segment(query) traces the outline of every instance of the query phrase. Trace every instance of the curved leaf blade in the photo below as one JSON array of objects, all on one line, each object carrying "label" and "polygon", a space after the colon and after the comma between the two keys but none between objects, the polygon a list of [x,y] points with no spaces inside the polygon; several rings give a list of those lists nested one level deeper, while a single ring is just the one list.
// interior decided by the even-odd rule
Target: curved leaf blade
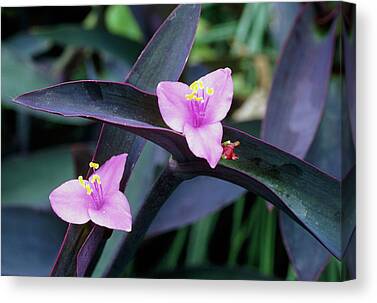
[{"label": "curved leaf blade", "polygon": [[[224,140],[240,141],[241,145],[237,149],[240,159],[236,161],[222,161],[214,171],[202,160],[195,158],[189,150],[184,137],[180,134],[165,127],[159,112],[155,96],[147,94],[127,84],[97,81],[78,81],[64,84],[44,89],[20,96],[14,101],[36,109],[68,116],[78,116],[95,119],[120,126],[132,132],[156,143],[171,152],[180,164],[177,168],[188,174],[204,174],[230,181],[258,194],[275,204],[308,230],[336,256],[341,259],[346,244],[341,239],[341,197],[340,184],[338,180],[329,176],[303,161],[277,148],[238,130],[228,127],[224,127]],[[349,239],[350,235],[345,234],[345,239]],[[351,206],[350,213],[354,211]]]},{"label": "curved leaf blade", "polygon": [[326,37],[319,42],[312,27],[314,24],[312,6],[308,4],[304,7],[302,12],[297,18],[290,34],[287,39],[276,69],[268,102],[267,110],[262,127],[262,138],[272,144],[303,159],[314,137],[320,121],[326,99],[328,83],[330,78],[335,43],[336,21]]},{"label": "curved leaf blade", "polygon": [[148,231],[148,236],[154,236],[193,223],[207,215],[227,206],[240,196],[245,193],[244,189],[238,186],[228,182],[214,178],[204,176],[200,176],[193,179],[184,181],[172,194],[162,207],[153,222]]},{"label": "curved leaf blade", "polygon": [[[194,37],[200,12],[200,5],[178,5],[176,9],[172,12],[167,21],[160,27],[139,57],[125,81],[148,90],[155,90],[154,85],[162,80],[166,80],[176,81],[179,77],[190,52]],[[80,228],[75,228],[70,225],[65,238],[62,249],[60,253],[67,254],[62,257],[58,257],[63,264],[55,266],[52,273],[55,275],[88,275],[93,267],[92,265],[97,255],[93,251],[102,249],[104,243],[101,236],[97,237],[101,232],[104,236],[108,233],[103,233],[103,228],[87,224]],[[102,163],[114,154],[128,152],[129,155],[120,188],[123,191],[134,166],[142,150],[145,143],[144,139],[136,136],[124,130],[104,123],[101,132],[94,158],[97,161]],[[157,65],[161,60],[157,51],[163,52],[167,53],[171,48],[181,55],[175,65]],[[180,24],[186,19],[191,19],[192,23],[184,28]],[[93,247],[87,251],[86,244]],[[94,239],[88,239],[89,236]],[[170,36],[165,33],[169,32]],[[158,71],[154,70],[159,67]],[[89,253],[91,257],[87,257]]]}]

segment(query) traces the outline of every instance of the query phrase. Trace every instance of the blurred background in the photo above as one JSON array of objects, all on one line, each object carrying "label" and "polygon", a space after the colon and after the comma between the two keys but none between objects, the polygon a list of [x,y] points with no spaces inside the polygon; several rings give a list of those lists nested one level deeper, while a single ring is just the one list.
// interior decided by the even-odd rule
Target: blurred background
[{"label": "blurred background", "polygon": [[[89,120],[75,118],[71,119],[31,111],[11,103],[12,98],[24,92],[65,81],[84,79],[123,80],[140,52],[156,30],[172,10],[174,5],[129,6],[24,7],[16,8],[2,8],[1,97],[2,223],[2,275],[48,275],[65,232],[66,224],[51,213],[48,198],[50,191],[66,180],[77,177],[77,166],[82,154],[89,158],[99,134],[100,124]],[[276,208],[267,208],[266,201],[234,185],[208,177],[198,177],[181,185],[156,219],[134,260],[123,273],[127,277],[296,280],[298,277],[283,241]],[[212,70],[227,66],[233,70],[234,98],[228,122],[254,135],[259,136],[261,121],[265,114],[268,96],[280,52],[296,18],[303,6],[299,3],[270,3],[240,4],[203,4],[195,42],[181,81],[189,83]],[[147,194],[146,186],[150,186],[169,157],[168,153],[148,142],[125,191],[135,213]],[[329,255],[310,278],[325,281],[337,281],[342,279],[342,264]],[[336,3],[312,4],[317,22],[313,28],[319,37],[329,29]],[[111,259],[114,250],[125,235],[121,233],[115,232],[109,241],[93,275],[100,276]],[[211,207],[199,207],[212,198]],[[203,186],[213,195],[202,195]]]}]

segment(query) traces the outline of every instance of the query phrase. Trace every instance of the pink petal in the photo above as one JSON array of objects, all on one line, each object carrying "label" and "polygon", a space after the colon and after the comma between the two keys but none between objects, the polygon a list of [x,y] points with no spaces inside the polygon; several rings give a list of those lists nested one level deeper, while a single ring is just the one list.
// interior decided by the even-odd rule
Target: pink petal
[{"label": "pink petal", "polygon": [[183,127],[186,121],[191,121],[191,113],[189,109],[189,103],[186,99],[184,95],[192,93],[190,89],[185,83],[164,81],[159,83],[156,90],[160,112],[165,123],[171,128],[179,132],[183,132]]},{"label": "pink petal", "polygon": [[203,81],[204,87],[209,87],[214,89],[214,93],[210,98],[207,105],[206,111],[206,115],[204,123],[208,124],[218,122],[225,118],[230,108],[232,103],[233,93],[233,83],[231,75],[231,71],[228,67],[224,69],[219,69],[213,72],[212,72],[201,78],[199,80]]},{"label": "pink petal", "polygon": [[185,124],[184,129],[184,133],[189,147],[195,156],[206,159],[210,166],[214,169],[221,157],[223,149],[221,143],[223,132],[222,124],[220,122],[216,123],[203,125],[197,128],[193,127],[189,123]]},{"label": "pink petal", "polygon": [[[128,154],[125,153],[112,157],[102,165],[101,164],[100,168],[95,172],[100,176],[102,189],[105,195],[110,192],[119,191],[119,187],[123,174]],[[91,180],[93,174],[89,179]]]},{"label": "pink petal", "polygon": [[90,205],[91,201],[90,196],[86,194],[86,190],[81,186],[78,180],[71,180],[64,183],[60,186],[51,192],[49,197],[52,209],[60,218],[67,222],[75,224],[82,224],[88,222],[90,218],[89,219],[88,209]]},{"label": "pink petal", "polygon": [[123,193],[118,191],[108,195],[104,198],[104,202],[101,208],[97,210],[93,208],[91,208],[88,210],[91,220],[95,223],[99,225],[107,227],[113,229],[123,230],[129,232],[131,231],[132,224],[132,220],[129,203]]}]

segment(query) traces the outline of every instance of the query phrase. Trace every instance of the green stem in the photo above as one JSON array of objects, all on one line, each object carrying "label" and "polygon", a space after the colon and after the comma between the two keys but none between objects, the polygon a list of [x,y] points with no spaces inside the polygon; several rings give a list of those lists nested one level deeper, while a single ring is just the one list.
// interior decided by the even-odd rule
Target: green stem
[{"label": "green stem", "polygon": [[242,215],[244,210],[245,198],[241,197],[235,204],[233,208],[233,221],[231,235],[229,256],[228,257],[228,266],[232,266],[236,265],[239,252],[245,239],[244,229],[241,229],[242,219]]},{"label": "green stem", "polygon": [[177,266],[179,258],[182,253],[187,237],[189,229],[187,227],[179,230],[178,231],[170,248],[167,254],[163,260],[157,271],[168,271],[172,270]]},{"label": "green stem", "polygon": [[265,206],[264,213],[265,220],[264,223],[262,237],[263,241],[261,241],[260,268],[261,273],[268,275],[273,275],[274,265],[275,249],[276,227],[276,209],[273,209],[270,213]]},{"label": "green stem", "polygon": [[189,267],[191,266],[200,265],[204,264],[207,260],[209,239],[217,221],[218,216],[217,212],[206,217],[195,224],[191,228],[188,245],[187,252],[186,260],[185,264]]}]

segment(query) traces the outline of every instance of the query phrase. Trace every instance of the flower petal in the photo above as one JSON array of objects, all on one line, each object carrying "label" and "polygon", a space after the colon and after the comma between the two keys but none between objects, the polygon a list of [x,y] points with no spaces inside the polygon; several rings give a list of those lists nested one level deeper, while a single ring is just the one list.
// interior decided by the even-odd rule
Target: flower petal
[{"label": "flower petal", "polygon": [[81,186],[78,180],[71,180],[64,183],[56,189],[52,191],[49,197],[51,206],[54,212],[62,219],[67,222],[75,224],[82,224],[88,222],[90,218],[89,219],[88,209],[90,205],[91,200],[90,196],[86,194],[86,190]]},{"label": "flower petal", "polygon": [[221,143],[223,132],[222,124],[220,122],[216,123],[203,125],[197,128],[193,127],[189,123],[185,124],[184,129],[184,133],[189,147],[195,156],[206,159],[210,166],[213,168],[216,166],[221,157],[223,149]]},{"label": "flower petal", "polygon": [[213,72],[212,72],[201,78],[199,80],[203,81],[204,87],[214,88],[214,94],[208,97],[210,98],[207,105],[206,111],[206,115],[204,123],[208,124],[218,122],[225,118],[230,108],[232,103],[233,93],[233,83],[231,75],[231,71],[228,67],[224,69],[219,69]]},{"label": "flower petal", "polygon": [[132,227],[132,218],[128,201],[124,194],[118,191],[108,195],[104,198],[104,202],[101,208],[97,210],[91,207],[88,211],[91,219],[94,223],[113,229],[123,230],[129,232],[130,232]]},{"label": "flower petal", "polygon": [[[128,154],[124,153],[125,154],[120,154],[112,157],[101,166],[95,173],[100,176],[102,189],[103,189],[104,195],[115,191],[119,191],[119,187],[123,174]],[[93,175],[88,179],[91,180]]]},{"label": "flower petal", "polygon": [[183,132],[183,127],[185,123],[192,120],[191,113],[189,109],[189,103],[184,96],[191,93],[190,88],[186,84],[178,82],[163,81],[159,83],[156,90],[160,112],[165,123],[171,128],[179,132]]}]

